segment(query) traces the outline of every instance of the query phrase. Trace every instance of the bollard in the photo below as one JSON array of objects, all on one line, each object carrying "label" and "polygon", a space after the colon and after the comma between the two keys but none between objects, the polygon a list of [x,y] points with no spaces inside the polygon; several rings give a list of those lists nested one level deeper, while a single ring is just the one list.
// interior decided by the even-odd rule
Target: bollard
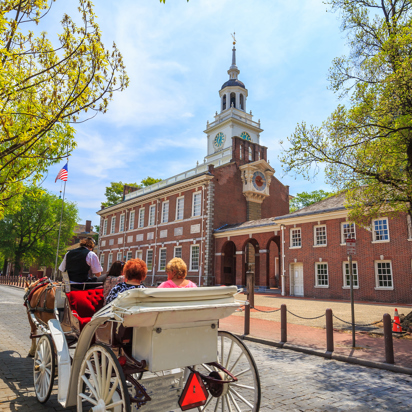
[{"label": "bollard", "polygon": [[287,341],[287,315],[286,306],[287,305],[283,304],[281,306],[281,341],[282,343],[286,343]]},{"label": "bollard", "polygon": [[249,304],[245,306],[245,318],[244,331],[244,335],[249,335],[250,333],[250,306]]},{"label": "bollard", "polygon": [[332,352],[334,351],[334,347],[333,326],[333,319],[332,310],[330,309],[326,309],[326,327],[327,347],[327,352]]},{"label": "bollard", "polygon": [[383,315],[384,334],[385,350],[385,362],[389,364],[394,364],[393,338],[392,333],[392,327],[391,316],[387,313]]}]

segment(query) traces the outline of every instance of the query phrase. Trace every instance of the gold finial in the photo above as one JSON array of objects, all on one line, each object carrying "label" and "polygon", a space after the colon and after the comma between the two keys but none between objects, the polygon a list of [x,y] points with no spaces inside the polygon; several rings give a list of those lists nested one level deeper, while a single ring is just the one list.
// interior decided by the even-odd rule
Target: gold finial
[{"label": "gold finial", "polygon": [[233,45],[237,44],[236,43],[235,32],[232,34],[231,35],[233,39]]}]

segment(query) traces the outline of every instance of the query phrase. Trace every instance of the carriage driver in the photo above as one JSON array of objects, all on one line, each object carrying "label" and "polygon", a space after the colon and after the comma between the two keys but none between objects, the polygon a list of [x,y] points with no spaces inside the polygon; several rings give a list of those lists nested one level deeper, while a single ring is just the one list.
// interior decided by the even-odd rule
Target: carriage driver
[{"label": "carriage driver", "polygon": [[96,254],[93,251],[95,244],[94,240],[90,237],[87,238],[80,240],[80,247],[67,252],[59,268],[59,270],[63,272],[67,270],[69,278],[71,282],[82,283],[87,282],[104,281],[103,277],[98,279],[89,277],[89,271],[99,278],[103,269]]}]

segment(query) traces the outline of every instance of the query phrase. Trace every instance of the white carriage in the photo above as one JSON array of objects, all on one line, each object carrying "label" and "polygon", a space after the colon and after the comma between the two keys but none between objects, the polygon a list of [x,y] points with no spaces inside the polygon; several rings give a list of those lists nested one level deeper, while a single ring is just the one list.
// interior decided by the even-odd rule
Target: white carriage
[{"label": "white carriage", "polygon": [[259,411],[261,394],[259,376],[254,360],[244,343],[232,334],[218,330],[218,321],[232,314],[241,304],[235,300],[236,287],[217,287],[182,289],[135,289],[124,292],[119,297],[90,316],[85,303],[79,304],[85,297],[95,304],[101,292],[75,291],[65,294],[62,286],[56,289],[56,318],[49,321],[47,330],[38,341],[34,365],[34,381],[36,396],[41,403],[47,402],[52,390],[56,372],[58,380],[58,400],[64,408],[77,405],[77,411],[110,412],[143,411],[164,412],[194,409],[201,411]]}]

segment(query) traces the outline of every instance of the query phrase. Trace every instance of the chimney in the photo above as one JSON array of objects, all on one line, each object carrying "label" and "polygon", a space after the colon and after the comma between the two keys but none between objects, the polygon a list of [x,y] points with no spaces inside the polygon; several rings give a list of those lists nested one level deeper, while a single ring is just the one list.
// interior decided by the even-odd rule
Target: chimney
[{"label": "chimney", "polygon": [[92,232],[91,231],[91,222],[92,224],[91,220],[86,220],[85,232],[88,233]]}]

